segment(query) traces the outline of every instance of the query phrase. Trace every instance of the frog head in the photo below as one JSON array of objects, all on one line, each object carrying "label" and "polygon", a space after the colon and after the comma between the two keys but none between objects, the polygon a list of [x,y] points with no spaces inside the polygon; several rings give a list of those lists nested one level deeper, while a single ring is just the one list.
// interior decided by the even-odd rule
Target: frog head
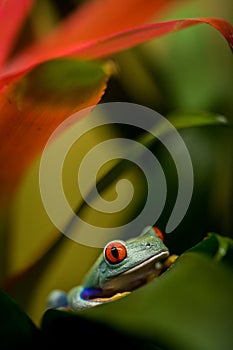
[{"label": "frog head", "polygon": [[159,229],[149,226],[148,225],[138,237],[126,241],[116,240],[109,242],[104,248],[102,252],[83,282],[83,288],[82,297],[83,299],[106,298],[110,298],[117,293],[130,292],[152,279],[160,274],[163,269],[163,261],[168,257],[169,252],[163,241],[163,237]]}]

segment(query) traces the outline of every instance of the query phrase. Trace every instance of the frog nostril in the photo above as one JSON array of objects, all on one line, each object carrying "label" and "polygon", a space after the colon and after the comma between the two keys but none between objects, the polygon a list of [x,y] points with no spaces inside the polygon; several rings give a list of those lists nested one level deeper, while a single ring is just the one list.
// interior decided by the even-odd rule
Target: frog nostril
[{"label": "frog nostril", "polygon": [[148,243],[147,241],[146,246],[147,249],[151,247],[151,243],[149,241]]}]

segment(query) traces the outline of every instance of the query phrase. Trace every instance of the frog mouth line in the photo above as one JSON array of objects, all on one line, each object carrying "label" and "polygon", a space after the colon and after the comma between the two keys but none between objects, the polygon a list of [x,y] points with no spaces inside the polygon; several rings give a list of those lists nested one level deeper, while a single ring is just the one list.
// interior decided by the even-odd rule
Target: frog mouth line
[{"label": "frog mouth line", "polygon": [[162,252],[156,255],[149,258],[137,265],[125,272],[121,275],[126,275],[138,270],[150,264],[164,259],[165,258],[167,258],[169,254],[167,251],[162,251]]},{"label": "frog mouth line", "polygon": [[89,298],[93,301],[98,301],[105,302],[117,299],[127,294],[144,285],[158,276],[163,272],[164,268],[163,262],[169,255],[169,251],[163,251],[143,261],[137,265],[125,272],[112,278],[111,281],[106,282],[104,285],[93,298]]}]

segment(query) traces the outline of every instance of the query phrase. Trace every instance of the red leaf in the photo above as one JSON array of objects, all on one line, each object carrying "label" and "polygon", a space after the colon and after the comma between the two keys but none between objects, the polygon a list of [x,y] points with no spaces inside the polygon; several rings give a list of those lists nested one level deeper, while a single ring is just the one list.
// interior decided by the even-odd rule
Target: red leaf
[{"label": "red leaf", "polygon": [[202,23],[208,24],[217,29],[226,39],[231,49],[233,49],[233,26],[228,22],[222,19],[214,18],[189,18],[191,19],[175,20],[152,24],[148,24],[143,26],[127,29],[109,36],[105,36],[97,40],[86,43],[75,42],[61,45],[57,45],[56,49],[51,54],[51,50],[42,43],[39,45],[24,53],[13,61],[9,65],[5,70],[1,77],[2,81],[7,80],[18,74],[22,73],[36,65],[53,57],[61,57],[69,55],[74,55],[78,57],[87,59],[102,58],[142,43],[157,37],[184,29],[188,27]]},{"label": "red leaf", "polygon": [[103,38],[96,42],[92,42],[82,47],[70,48],[70,54],[74,54],[79,57],[92,59],[95,58],[102,58],[137,45],[152,39],[193,26],[202,23],[208,24],[215,28],[224,36],[232,51],[233,49],[233,26],[228,22],[222,19],[214,18],[189,18],[191,19],[175,20],[146,25],[126,30],[108,37]]},{"label": "red leaf", "polygon": [[33,2],[32,0],[23,0],[17,1],[11,0],[5,1],[7,0],[0,0],[0,34],[1,32],[0,39],[0,70],[2,66],[11,50],[20,28],[26,16],[27,16]]},{"label": "red leaf", "polygon": [[[176,2],[172,0],[168,1],[162,0],[147,0],[146,7],[143,0],[94,0],[86,3],[60,24],[60,26],[42,40],[33,45],[9,62],[2,71],[0,103],[1,112],[0,129],[0,134],[2,145],[0,152],[1,169],[0,186],[1,191],[8,195],[12,192],[29,164],[42,149],[52,131],[66,118],[73,113],[87,106],[98,103],[106,86],[106,76],[88,91],[80,89],[77,100],[77,95],[73,99],[75,91],[67,93],[66,91],[62,97],[56,92],[52,95],[41,89],[44,93],[36,91],[36,83],[25,93],[21,80],[12,84],[12,79],[38,65],[58,57],[63,57],[67,55],[74,45],[79,48],[91,40],[95,41],[102,37],[124,29],[144,23],[156,13],[158,13],[169,4]],[[11,15],[15,17],[20,6],[13,8],[13,1],[9,0],[9,11],[5,13],[5,24],[11,23]],[[29,82],[33,80],[29,74]],[[11,85],[5,85],[6,81]],[[14,27],[12,24],[12,34]],[[60,101],[56,105],[55,101]]]},{"label": "red leaf", "polygon": [[[0,96],[0,108],[1,112],[0,125],[0,138],[1,142],[0,153],[1,172],[0,173],[0,187],[1,199],[5,204],[10,197],[28,166],[43,149],[50,135],[57,126],[68,117],[74,113],[87,107],[96,105],[101,98],[104,92],[108,78],[108,74],[98,64],[64,60],[56,63],[52,62],[43,65],[34,70],[23,79],[16,83],[12,83],[4,88]],[[89,76],[94,77],[88,85],[85,79],[85,75],[81,82],[80,80],[81,71],[85,73],[85,69]],[[62,83],[65,79],[72,82],[68,87]],[[72,78],[77,75],[76,81]]]},{"label": "red leaf", "polygon": [[98,40],[123,30],[144,24],[154,17],[171,4],[177,3],[177,0],[147,0],[145,5],[145,1],[141,0],[93,0],[86,3],[81,7],[78,7],[76,11],[60,24],[52,33],[22,52],[22,54],[18,56],[7,65],[0,76],[0,80],[9,81],[16,76],[39,64],[51,59],[65,56],[73,51],[81,48],[90,42],[96,43]]}]

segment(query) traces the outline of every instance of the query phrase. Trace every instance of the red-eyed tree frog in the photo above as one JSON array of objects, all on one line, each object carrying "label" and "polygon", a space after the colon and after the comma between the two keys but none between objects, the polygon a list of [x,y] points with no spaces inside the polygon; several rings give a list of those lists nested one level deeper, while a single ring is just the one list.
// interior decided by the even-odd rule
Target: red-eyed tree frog
[{"label": "red-eyed tree frog", "polygon": [[82,284],[71,289],[67,294],[63,291],[59,290],[52,291],[48,297],[47,302],[48,308],[56,308],[69,309],[74,311],[81,310],[96,306],[103,303],[115,300],[124,296],[158,276],[171,265],[175,258],[169,258],[169,252],[163,241],[163,236],[160,230],[155,227],[147,226],[138,237],[126,241],[116,240],[109,242],[105,247],[93,266],[87,274]]}]

